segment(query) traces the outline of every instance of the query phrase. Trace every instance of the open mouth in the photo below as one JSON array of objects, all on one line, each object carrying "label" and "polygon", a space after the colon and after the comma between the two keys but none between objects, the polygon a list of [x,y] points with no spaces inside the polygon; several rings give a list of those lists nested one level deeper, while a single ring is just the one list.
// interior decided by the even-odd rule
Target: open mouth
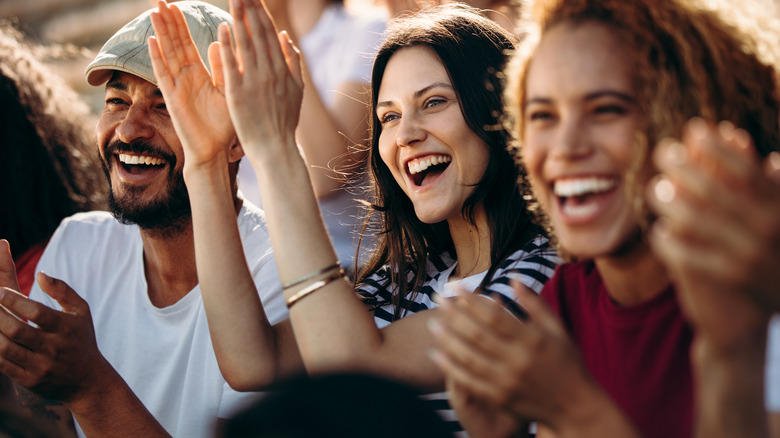
[{"label": "open mouth", "polygon": [[155,171],[164,168],[167,163],[165,159],[158,157],[147,155],[139,155],[120,153],[117,156],[117,160],[124,170],[130,174],[135,175],[139,175],[151,171]]},{"label": "open mouth", "polygon": [[559,203],[564,214],[571,216],[583,216],[594,213],[599,207],[597,201],[599,196],[610,193],[617,187],[618,183],[617,179],[613,178],[599,177],[589,177],[585,178],[575,178],[556,180],[553,187],[554,194],[558,197]]},{"label": "open mouth", "polygon": [[415,186],[423,186],[427,183],[432,181],[442,174],[449,165],[452,159],[449,155],[428,155],[427,156],[413,159],[407,162],[407,169]]}]

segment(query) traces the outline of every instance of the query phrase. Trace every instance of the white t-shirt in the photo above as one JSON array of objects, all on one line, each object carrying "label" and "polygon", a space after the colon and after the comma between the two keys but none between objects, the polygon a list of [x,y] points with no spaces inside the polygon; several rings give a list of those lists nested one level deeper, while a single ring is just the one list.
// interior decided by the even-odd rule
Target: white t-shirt
[{"label": "white t-shirt", "polygon": [[[157,308],[149,301],[143,263],[143,247],[139,227],[132,225],[122,225],[108,212],[91,212],[77,214],[64,220],[52,237],[36,269],[66,282],[89,304],[94,324],[98,348],[147,408],[173,437],[213,437],[217,417],[229,417],[233,412],[259,397],[259,393],[239,393],[231,389],[221,376],[210,338],[204,307],[198,285],[177,303],[164,308]],[[273,323],[288,317],[262,211],[245,202],[238,216],[240,233],[249,265],[269,320]],[[56,309],[61,307],[35,284],[29,297]]]}]

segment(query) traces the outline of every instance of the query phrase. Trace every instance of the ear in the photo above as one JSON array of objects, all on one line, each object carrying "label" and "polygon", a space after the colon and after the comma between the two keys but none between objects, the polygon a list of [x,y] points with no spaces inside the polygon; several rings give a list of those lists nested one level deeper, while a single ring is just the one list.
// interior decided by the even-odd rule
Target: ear
[{"label": "ear", "polygon": [[228,162],[231,163],[238,162],[244,155],[242,147],[238,139],[236,138],[233,145],[228,149]]}]

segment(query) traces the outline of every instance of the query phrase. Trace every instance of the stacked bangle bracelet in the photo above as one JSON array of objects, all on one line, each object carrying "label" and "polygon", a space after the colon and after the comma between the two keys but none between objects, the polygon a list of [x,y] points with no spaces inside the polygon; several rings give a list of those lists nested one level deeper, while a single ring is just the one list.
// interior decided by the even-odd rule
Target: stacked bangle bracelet
[{"label": "stacked bangle bracelet", "polygon": [[318,280],[299,291],[287,300],[286,305],[288,309],[303,298],[324,287],[333,281],[342,278],[347,274],[345,272],[338,262],[334,264],[304,276],[292,282],[283,285],[283,289],[288,289],[313,279],[317,277],[335,270],[332,274],[325,278]]}]

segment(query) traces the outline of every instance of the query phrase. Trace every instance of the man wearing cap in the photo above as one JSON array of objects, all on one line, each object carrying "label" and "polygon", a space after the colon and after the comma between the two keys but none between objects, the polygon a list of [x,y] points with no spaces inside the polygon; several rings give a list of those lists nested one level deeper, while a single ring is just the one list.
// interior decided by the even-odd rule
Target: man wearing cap
[{"label": "man wearing cap", "polygon": [[[153,32],[149,10],[122,28],[107,42],[85,72],[90,85],[106,84],[105,106],[97,126],[98,151],[111,188],[109,202],[113,215],[106,212],[83,213],[64,220],[50,241],[36,270],[43,271],[27,300],[8,289],[0,289],[0,305],[34,324],[27,325],[6,312],[0,312],[0,370],[22,387],[43,398],[62,402],[73,413],[79,434],[90,436],[213,436],[215,419],[226,416],[252,396],[232,391],[221,376],[211,342],[196,271],[189,199],[182,172],[184,153],[153,73],[146,40]],[[238,198],[235,177],[242,152],[233,134],[228,154],[235,209],[247,260],[269,320],[273,323],[287,316],[262,212]],[[202,59],[207,62],[208,45],[217,39],[217,24],[231,20],[230,14],[204,2],[186,1],[176,3],[186,19]],[[0,252],[0,286],[18,290],[7,245]]]}]

